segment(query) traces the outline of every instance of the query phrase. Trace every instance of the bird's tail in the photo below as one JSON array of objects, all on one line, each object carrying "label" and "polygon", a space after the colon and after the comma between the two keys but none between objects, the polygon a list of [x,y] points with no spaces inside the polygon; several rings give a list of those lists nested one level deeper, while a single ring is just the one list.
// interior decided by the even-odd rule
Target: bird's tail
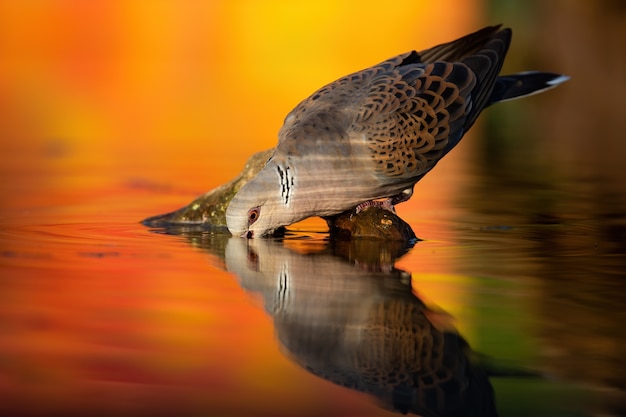
[{"label": "bird's tail", "polygon": [[499,76],[496,80],[493,90],[486,105],[488,106],[498,102],[516,99],[522,97],[539,93],[555,87],[569,79],[567,76],[548,72],[530,71],[503,76]]}]

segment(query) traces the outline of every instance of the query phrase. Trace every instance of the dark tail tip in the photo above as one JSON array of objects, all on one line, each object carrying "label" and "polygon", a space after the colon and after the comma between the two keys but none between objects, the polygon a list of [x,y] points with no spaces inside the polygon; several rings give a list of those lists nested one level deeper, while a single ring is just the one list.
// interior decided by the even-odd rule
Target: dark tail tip
[{"label": "dark tail tip", "polygon": [[553,88],[570,79],[564,75],[554,73],[534,71],[528,71],[505,76],[501,76],[497,78],[494,88],[487,104],[490,105],[498,102],[510,100],[542,92]]}]

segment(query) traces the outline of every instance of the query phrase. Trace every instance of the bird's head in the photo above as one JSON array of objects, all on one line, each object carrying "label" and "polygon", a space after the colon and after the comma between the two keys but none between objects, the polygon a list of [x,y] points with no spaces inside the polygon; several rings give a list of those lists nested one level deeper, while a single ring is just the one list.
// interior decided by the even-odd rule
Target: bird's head
[{"label": "bird's head", "polygon": [[227,227],[233,236],[252,238],[272,235],[278,228],[295,222],[301,219],[294,215],[292,210],[293,202],[285,198],[285,193],[281,177],[278,170],[268,165],[240,189],[230,202],[226,212]]}]

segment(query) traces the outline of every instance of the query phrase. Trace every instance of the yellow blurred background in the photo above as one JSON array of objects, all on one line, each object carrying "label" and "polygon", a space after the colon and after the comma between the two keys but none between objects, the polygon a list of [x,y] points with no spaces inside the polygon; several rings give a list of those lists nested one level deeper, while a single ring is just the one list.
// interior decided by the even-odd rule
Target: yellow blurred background
[{"label": "yellow blurred background", "polygon": [[225,161],[203,179],[207,189],[233,176],[250,153],[274,146],[283,117],[300,101],[316,89],[337,78],[411,49],[420,49],[460,36],[480,26],[480,9],[477,1],[451,0],[433,2],[401,0],[386,6],[378,1],[310,1],[298,2],[271,0],[201,1],[128,0],[104,1],[60,0],[19,1],[1,0],[0,5],[0,150],[5,153],[25,149],[36,152],[62,153],[68,157],[98,161],[121,159],[151,160],[171,167],[206,154],[207,160]]}]

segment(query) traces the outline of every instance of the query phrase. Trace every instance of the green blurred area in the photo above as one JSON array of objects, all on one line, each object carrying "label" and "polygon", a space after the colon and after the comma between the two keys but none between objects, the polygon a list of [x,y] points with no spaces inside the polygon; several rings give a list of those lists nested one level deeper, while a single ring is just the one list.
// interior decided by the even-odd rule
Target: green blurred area
[{"label": "green blurred area", "polygon": [[594,1],[576,0],[528,1],[489,1],[487,20],[492,23],[500,22],[513,28],[513,41],[503,72],[514,72],[532,69],[562,73],[572,78],[553,92],[495,106],[483,114],[486,131],[481,147],[483,162],[487,167],[505,165],[510,160],[527,161],[529,170],[538,166],[565,176],[586,175],[626,178],[626,172],[621,165],[626,153],[626,141],[623,134],[626,130],[626,120],[621,116],[626,103],[626,51],[621,47],[626,36],[626,2],[615,0]]},{"label": "green blurred area", "polygon": [[[518,259],[526,259],[527,269],[516,274],[528,276],[526,283],[518,282],[518,291],[533,291],[533,304],[523,307],[512,305],[497,312],[509,317],[508,325],[501,328],[494,321],[481,335],[481,344],[492,347],[495,357],[512,357],[538,365],[553,382],[493,378],[500,415],[624,415],[626,408],[624,392],[626,363],[621,347],[626,343],[624,334],[626,274],[626,182],[626,118],[622,115],[626,105],[626,51],[622,46],[626,37],[626,2],[617,0],[594,1],[574,0],[530,1],[519,0],[499,1],[489,1],[487,21],[513,27],[513,42],[503,73],[533,69],[562,73],[572,77],[568,82],[544,94],[494,106],[482,114],[483,131],[474,138],[475,156],[471,168],[479,179],[458,200],[472,212],[467,220],[479,224],[482,218],[493,226],[510,228],[517,238],[529,245],[518,253]],[[484,258],[486,275],[494,259]],[[494,315],[482,303],[485,317]],[[520,404],[520,398],[527,398],[528,402]]]}]

